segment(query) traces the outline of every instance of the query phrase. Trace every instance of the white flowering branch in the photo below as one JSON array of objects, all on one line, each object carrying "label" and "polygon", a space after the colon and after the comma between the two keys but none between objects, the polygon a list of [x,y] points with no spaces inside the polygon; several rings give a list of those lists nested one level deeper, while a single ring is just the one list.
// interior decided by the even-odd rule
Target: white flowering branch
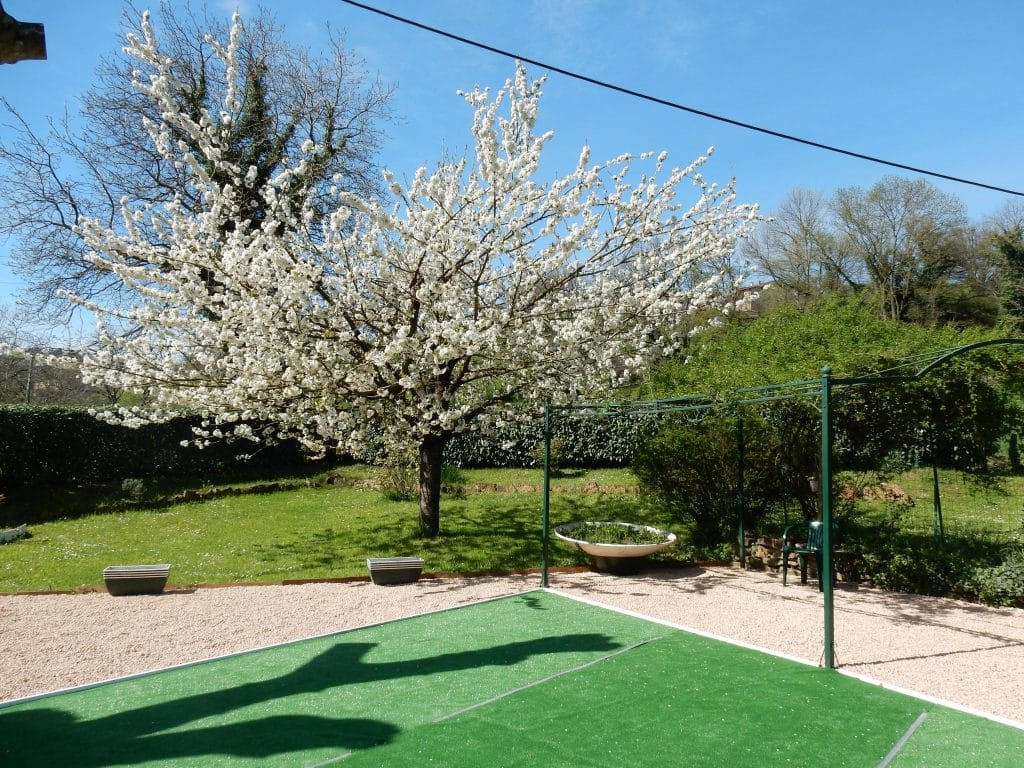
[{"label": "white flowering branch", "polygon": [[[522,65],[494,98],[479,88],[462,95],[473,110],[474,155],[418,170],[407,185],[386,174],[395,201],[390,205],[341,193],[325,226],[316,226],[291,190],[320,150],[309,144],[293,164],[258,190],[269,212],[257,227],[237,211],[238,190],[254,185],[253,170],[226,165],[223,146],[236,105],[230,91],[219,115],[203,112],[197,120],[178,111],[176,85],[146,18],[143,40],[131,38],[128,49],[154,75],[137,86],[161,107],[161,123],[148,128],[161,154],[187,166],[206,207],[196,215],[173,203],[152,207],[125,201],[123,233],[89,221],[82,230],[95,264],[131,286],[140,299],[115,319],[138,330],[122,336],[101,325],[99,349],[81,362],[86,380],[140,393],[151,406],[104,415],[128,424],[165,419],[183,407],[207,416],[206,438],[225,435],[262,440],[252,424],[273,425],[273,436],[295,436],[311,449],[362,450],[372,438],[418,444],[421,458],[421,523],[436,533],[440,453],[447,438],[484,418],[501,418],[517,402],[567,398],[626,383],[654,358],[674,351],[681,340],[672,334],[686,315],[722,305],[723,269],[756,215],[755,207],[735,204],[733,187],[707,184],[700,174],[706,155],[684,168],[665,170],[666,155],[637,158],[649,170],[630,183],[634,161],[628,154],[594,165],[585,147],[573,172],[545,183],[538,180],[541,156],[552,135],[534,131],[543,80],[530,81]],[[213,47],[228,72],[237,71],[234,42]],[[687,181],[698,194],[689,206],[678,201]],[[187,134],[201,159],[171,137]],[[142,236],[142,231],[159,233],[158,244]],[[81,301],[102,316],[108,311]]]}]

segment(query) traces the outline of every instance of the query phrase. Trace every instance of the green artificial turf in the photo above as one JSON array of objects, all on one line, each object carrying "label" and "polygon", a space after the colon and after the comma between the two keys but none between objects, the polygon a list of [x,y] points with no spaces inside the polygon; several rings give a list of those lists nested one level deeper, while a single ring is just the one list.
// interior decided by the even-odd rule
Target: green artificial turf
[{"label": "green artificial turf", "polygon": [[664,633],[665,628],[539,592],[519,596],[260,651],[27,702],[0,710],[0,765],[49,766],[173,765],[178,766],[312,765],[346,752],[367,750],[395,739],[401,732],[429,724],[440,715],[465,708],[502,691],[584,664],[630,645]]},{"label": "green artificial turf", "polygon": [[1017,766],[1024,751],[1024,731],[948,709],[820,669],[733,646],[547,592],[539,591],[46,697],[0,709],[0,764],[16,766],[307,766],[565,766],[603,768],[655,765],[720,766],[877,766],[923,712],[928,715],[891,764],[895,766]]},{"label": "green artificial turf", "polygon": [[1015,768],[1024,752],[1024,732],[879,688],[839,674],[677,632],[602,662],[463,714],[457,719],[402,733],[388,744],[352,756],[345,768],[416,764],[463,768],[486,765],[507,768],[609,768],[683,765],[695,768],[769,768],[774,766],[876,768],[924,711],[928,716],[892,762],[891,766],[977,766]]}]

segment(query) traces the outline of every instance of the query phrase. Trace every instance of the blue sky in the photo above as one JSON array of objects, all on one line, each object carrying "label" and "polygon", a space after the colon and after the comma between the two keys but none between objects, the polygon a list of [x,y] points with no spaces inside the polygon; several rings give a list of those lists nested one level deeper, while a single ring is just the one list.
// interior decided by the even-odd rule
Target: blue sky
[{"label": "blue sky", "polygon": [[[709,112],[870,155],[1012,189],[1024,190],[1024,154],[1021,150],[1024,4],[1016,0],[863,0],[854,3],[823,0],[729,1],[707,0],[367,0],[367,4],[534,59]],[[892,169],[769,137],[621,95],[553,73],[546,84],[538,127],[556,131],[546,167],[569,170],[584,143],[590,143],[597,161],[625,151],[667,150],[675,164],[686,164],[712,144],[717,148],[704,176],[720,183],[735,175],[740,201],[758,202],[768,214],[791,188],[806,187],[828,192],[845,185],[869,186]],[[393,108],[402,121],[390,127],[380,160],[400,177],[468,145],[471,111],[454,92],[478,84],[499,87],[514,69],[511,60],[406,26],[334,0],[265,0],[294,41],[319,49],[330,27],[345,32],[347,45],[361,55],[370,71],[397,85]],[[0,67],[0,92],[41,130],[45,116],[74,110],[76,97],[88,87],[100,57],[118,48],[122,3],[117,0],[4,0],[5,10],[19,20],[45,23],[49,60]],[[974,220],[994,213],[1010,198],[1004,194],[933,179],[937,187],[961,197]],[[0,302],[18,290],[18,280],[6,268],[6,247],[0,242]],[[254,12],[257,2],[208,0],[211,10]]]}]

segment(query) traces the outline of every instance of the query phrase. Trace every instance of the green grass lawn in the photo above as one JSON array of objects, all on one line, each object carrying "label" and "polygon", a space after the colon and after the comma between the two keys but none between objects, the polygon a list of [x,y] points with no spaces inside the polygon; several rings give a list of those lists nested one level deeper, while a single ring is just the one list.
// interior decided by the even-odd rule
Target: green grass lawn
[{"label": "green grass lawn", "polygon": [[[120,486],[39,490],[12,495],[4,507],[6,525],[30,520],[31,537],[0,546],[0,591],[59,591],[102,586],[102,569],[115,564],[171,563],[171,584],[257,582],[366,576],[366,557],[422,555],[427,572],[480,572],[538,568],[541,558],[540,526],[542,473],[536,469],[464,470],[464,495],[445,494],[441,511],[442,534],[434,540],[419,536],[416,503],[387,501],[380,491],[361,482],[373,477],[372,469],[356,466],[334,471],[343,484],[216,498],[153,509],[127,509]],[[681,531],[678,524],[658,514],[635,493],[636,479],[628,469],[568,471],[553,479],[552,525],[573,520],[626,520]],[[1024,477],[1005,477],[1002,489],[979,489],[954,472],[941,473],[942,503],[947,530],[974,529],[1018,537],[1021,532]],[[901,512],[901,525],[908,530],[930,531],[932,522],[931,471],[918,469],[895,480],[916,500],[914,506]],[[553,566],[585,563],[581,555],[553,541],[549,561]],[[148,483],[147,496],[169,495],[184,489],[165,483]],[[303,486],[311,477],[272,478],[279,483]],[[862,503],[869,516],[888,514],[883,505]],[[688,551],[679,546],[664,556],[685,559]],[[206,487],[251,486],[252,479]]]},{"label": "green grass lawn", "polygon": [[[366,557],[410,555],[423,556],[427,572],[466,572],[539,568],[541,556],[540,534],[542,497],[537,490],[473,492],[474,484],[489,483],[502,487],[539,486],[543,478],[537,470],[465,472],[468,493],[443,497],[441,513],[442,535],[432,540],[419,536],[416,503],[387,501],[377,489],[339,485],[219,498],[167,507],[101,513],[31,524],[31,537],[0,546],[0,591],[72,590],[82,586],[102,586],[102,569],[113,564],[171,563],[170,584],[253,582],[366,576]],[[617,492],[635,482],[625,469],[570,473],[556,480],[551,524],[580,519],[620,519],[669,526],[634,495]],[[579,554],[559,544],[551,545],[551,565],[584,563]],[[593,492],[593,485],[616,488],[614,493]]]},{"label": "green grass lawn", "polygon": [[[970,530],[1005,535],[1020,535],[1024,530],[1024,476],[1014,475],[1000,476],[997,485],[988,486],[966,479],[960,472],[953,470],[939,470],[939,486],[942,512],[946,530]],[[892,480],[905,490],[914,501],[914,505],[899,510],[901,528],[923,534],[932,530],[934,510],[933,499],[933,482],[931,469],[915,469]],[[860,506],[870,515],[877,518],[889,512],[881,502],[860,502]]]}]

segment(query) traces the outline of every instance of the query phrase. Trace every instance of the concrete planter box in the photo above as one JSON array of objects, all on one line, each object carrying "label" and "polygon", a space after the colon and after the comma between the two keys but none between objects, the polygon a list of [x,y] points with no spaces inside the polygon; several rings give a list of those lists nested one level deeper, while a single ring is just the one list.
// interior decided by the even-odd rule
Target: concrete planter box
[{"label": "concrete planter box", "polygon": [[28,534],[27,524],[22,524],[22,525],[0,532],[0,543],[6,543],[27,536]]},{"label": "concrete planter box", "polygon": [[162,592],[168,579],[170,564],[159,564],[157,565],[144,565],[110,566],[104,569],[103,574],[105,584],[109,593],[114,596],[152,594],[158,594]]},{"label": "concrete planter box", "polygon": [[392,557],[388,558],[367,558],[367,565],[372,582],[377,585],[386,585],[408,583],[417,581],[422,571],[424,564],[424,559],[416,557]]}]

